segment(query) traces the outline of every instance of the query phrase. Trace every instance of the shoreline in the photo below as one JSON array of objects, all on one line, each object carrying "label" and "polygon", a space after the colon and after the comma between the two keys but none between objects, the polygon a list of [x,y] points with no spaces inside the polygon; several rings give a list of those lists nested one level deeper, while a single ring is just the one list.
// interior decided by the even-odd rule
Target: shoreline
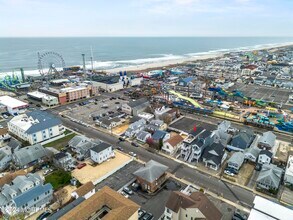
[{"label": "shoreline", "polygon": [[[293,42],[289,42],[291,43],[278,44],[278,45],[263,46],[255,49],[237,50],[237,48],[233,49],[230,50],[232,51],[220,52],[215,52],[214,54],[200,55],[192,57],[189,57],[178,59],[164,61],[152,63],[143,64],[134,66],[123,67],[117,68],[112,68],[100,71],[107,73],[105,74],[109,74],[118,73],[119,71],[138,72],[144,72],[152,70],[154,70],[157,68],[164,68],[173,67],[177,65],[180,65],[185,64],[189,62],[193,62],[202,60],[206,60],[219,58],[224,56],[225,55],[230,53],[258,51],[265,50],[271,50],[275,49],[276,50],[293,46]],[[204,53],[209,53],[207,52],[201,52]]]}]

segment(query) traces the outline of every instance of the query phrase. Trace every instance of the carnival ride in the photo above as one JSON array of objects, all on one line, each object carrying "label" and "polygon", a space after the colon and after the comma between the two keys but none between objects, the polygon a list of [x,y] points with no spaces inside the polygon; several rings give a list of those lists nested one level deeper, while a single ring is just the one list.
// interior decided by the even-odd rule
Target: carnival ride
[{"label": "carnival ride", "polygon": [[43,78],[43,80],[44,80],[48,81],[53,75],[62,76],[62,74],[64,71],[65,66],[65,62],[61,54],[51,51],[48,52],[42,53],[43,54],[38,53],[38,68],[39,72]]},{"label": "carnival ride", "polygon": [[18,85],[22,82],[19,78],[19,77],[13,74],[12,76],[8,75],[4,76],[0,81],[0,88],[3,89],[12,91],[16,91],[16,85]]}]

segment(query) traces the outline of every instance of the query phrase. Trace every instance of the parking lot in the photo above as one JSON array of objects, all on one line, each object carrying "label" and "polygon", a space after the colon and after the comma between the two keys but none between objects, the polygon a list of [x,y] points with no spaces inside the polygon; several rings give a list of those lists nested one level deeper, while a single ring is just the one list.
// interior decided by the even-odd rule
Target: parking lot
[{"label": "parking lot", "polygon": [[62,113],[64,114],[79,121],[92,125],[94,124],[93,117],[97,116],[101,117],[105,117],[109,112],[116,112],[118,108],[121,108],[122,104],[127,102],[126,100],[122,100],[117,98],[107,98],[103,99],[96,99],[89,100],[85,102],[76,103],[74,106],[70,107]]},{"label": "parking lot", "polygon": [[287,102],[289,98],[289,94],[293,93],[292,92],[292,91],[284,89],[279,88],[262,86],[258,85],[247,85],[242,84],[238,85],[238,90],[242,92],[244,96],[249,97],[251,97],[257,99],[261,99],[266,101],[279,103],[283,103],[283,104]]}]

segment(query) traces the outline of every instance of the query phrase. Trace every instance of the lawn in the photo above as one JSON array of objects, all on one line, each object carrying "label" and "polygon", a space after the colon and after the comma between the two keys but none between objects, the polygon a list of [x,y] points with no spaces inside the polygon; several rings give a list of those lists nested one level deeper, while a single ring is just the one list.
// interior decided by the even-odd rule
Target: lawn
[{"label": "lawn", "polygon": [[68,145],[68,143],[75,135],[76,137],[76,133],[72,133],[68,135],[67,135],[64,137],[51,142],[44,145],[44,147],[52,147],[58,150],[59,150]]},{"label": "lawn", "polygon": [[61,170],[58,170],[54,172],[45,177],[45,183],[51,183],[54,189],[55,190],[60,188],[64,186],[69,184],[71,179],[71,174],[72,173]]},{"label": "lawn", "polygon": [[66,135],[67,135],[71,133],[72,133],[72,131],[67,129],[64,131],[65,136]]}]

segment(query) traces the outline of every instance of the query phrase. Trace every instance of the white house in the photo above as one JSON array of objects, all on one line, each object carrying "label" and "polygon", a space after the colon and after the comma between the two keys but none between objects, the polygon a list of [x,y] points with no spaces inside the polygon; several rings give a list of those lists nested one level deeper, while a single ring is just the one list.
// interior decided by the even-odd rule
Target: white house
[{"label": "white house", "polygon": [[45,141],[63,134],[65,130],[60,119],[57,118],[48,112],[36,110],[36,111],[31,112],[24,114],[18,115],[12,118],[8,123],[8,130],[15,135],[21,139],[27,141],[31,144],[39,143]]},{"label": "white house", "polygon": [[81,186],[71,193],[71,195],[73,198],[78,199],[80,197],[84,197],[86,199],[90,198],[91,196],[95,194],[96,190],[95,189],[95,185],[93,184],[94,183],[90,181],[86,183]]},{"label": "white house", "polygon": [[112,146],[106,143],[103,142],[90,149],[90,156],[93,161],[99,164],[113,157],[114,156],[114,152],[113,151]]},{"label": "white house", "polygon": [[271,154],[273,153],[267,150],[261,150],[258,157],[258,163],[261,164],[270,164],[272,159],[273,154]]},{"label": "white house", "polygon": [[289,156],[285,172],[284,179],[284,183],[288,185],[293,185],[293,155],[289,155]]},{"label": "white house", "polygon": [[137,133],[139,134],[136,135],[136,139],[141,142],[144,143],[146,143],[147,139],[151,137],[152,136],[151,133],[145,131],[141,131]]},{"label": "white house", "polygon": [[171,155],[179,149],[183,141],[183,138],[178,134],[174,136],[170,138],[170,139],[163,143],[162,150],[163,151]]}]

